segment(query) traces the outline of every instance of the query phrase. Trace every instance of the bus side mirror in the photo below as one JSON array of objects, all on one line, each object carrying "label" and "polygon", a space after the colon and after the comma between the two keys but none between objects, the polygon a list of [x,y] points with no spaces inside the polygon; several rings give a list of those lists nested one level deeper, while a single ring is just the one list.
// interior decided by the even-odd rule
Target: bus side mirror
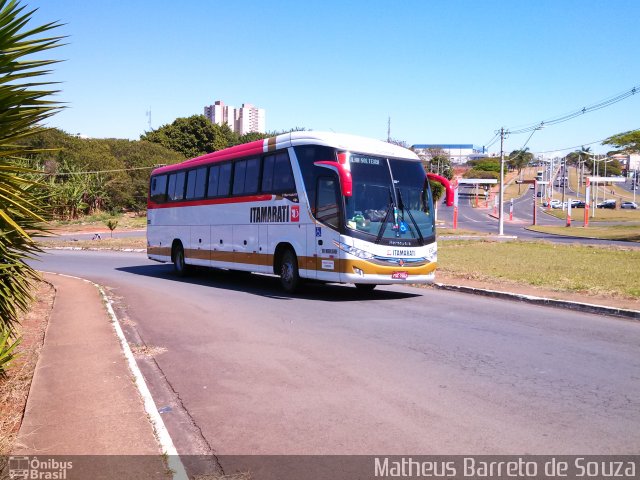
[{"label": "bus side mirror", "polygon": [[353,193],[353,184],[352,179],[351,172],[345,168],[345,166],[335,161],[315,161],[314,165],[322,168],[326,168],[330,169],[334,171],[338,174],[340,181],[341,192],[343,196],[347,197],[351,197]]},{"label": "bus side mirror", "polygon": [[432,173],[427,172],[427,176],[430,181],[435,181],[442,184],[445,188],[446,194],[446,206],[453,206],[454,202],[454,196],[455,194],[454,189],[448,179],[439,175]]}]

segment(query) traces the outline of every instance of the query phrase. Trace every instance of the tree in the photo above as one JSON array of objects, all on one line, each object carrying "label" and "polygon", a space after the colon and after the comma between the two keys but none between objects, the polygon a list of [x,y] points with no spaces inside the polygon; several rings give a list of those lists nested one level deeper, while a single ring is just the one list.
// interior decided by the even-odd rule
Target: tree
[{"label": "tree", "polygon": [[164,125],[157,129],[142,135],[140,139],[160,144],[183,155],[187,158],[192,158],[223,149],[238,143],[238,137],[226,124],[221,126],[210,122],[204,115],[194,115],[187,118],[183,117],[178,118],[168,125]]},{"label": "tree", "polygon": [[466,178],[494,179],[498,180],[500,177],[500,158],[488,157],[490,158],[484,158],[468,161],[472,168],[463,175]]},{"label": "tree", "polygon": [[45,171],[45,180],[52,187],[50,200],[55,218],[75,218],[80,215],[103,211],[140,210],[145,209],[150,170],[155,166],[183,161],[185,157],[156,143],[118,139],[82,139],[56,129],[50,129],[36,134],[24,140],[23,144],[42,151],[27,155],[29,167]]},{"label": "tree", "polygon": [[437,147],[427,148],[422,154],[418,154],[423,162],[426,171],[441,175],[450,180],[453,178],[453,170],[450,158],[444,149]]},{"label": "tree", "polygon": [[578,152],[580,158],[584,163],[586,167],[587,168],[592,172],[594,171],[594,167],[593,158],[591,151],[591,147],[586,147],[582,146],[580,151]]},{"label": "tree", "polygon": [[405,148],[409,148],[408,144],[406,141],[397,139],[396,139],[391,138],[387,139],[387,143],[388,143],[399,146]]},{"label": "tree", "polygon": [[511,168],[517,170],[519,176],[521,173],[523,168],[524,168],[532,161],[534,157],[532,153],[530,152],[528,147],[520,150],[515,150],[510,153],[507,160],[507,165]]},{"label": "tree", "polygon": [[640,153],[640,129],[614,135],[606,139],[601,143],[604,145],[611,145],[617,148],[622,152],[627,153]]},{"label": "tree", "polygon": [[39,54],[60,45],[61,37],[48,37],[43,35],[58,27],[58,23],[51,23],[27,29],[35,11],[28,11],[15,0],[0,0],[0,101],[0,192],[0,311],[0,337],[11,337],[17,339],[10,344],[3,340],[0,350],[0,375],[4,375],[4,368],[12,356],[8,354],[18,340],[15,329],[20,311],[26,311],[32,298],[32,285],[39,277],[36,271],[24,261],[40,251],[31,236],[45,230],[42,223],[46,216],[46,202],[39,185],[28,177],[35,173],[21,166],[19,157],[34,153],[36,149],[19,145],[21,140],[44,129],[40,124],[60,109],[59,104],[47,98],[57,92],[51,89],[52,82],[44,81],[43,77],[50,73],[48,69],[57,60],[36,60]]}]

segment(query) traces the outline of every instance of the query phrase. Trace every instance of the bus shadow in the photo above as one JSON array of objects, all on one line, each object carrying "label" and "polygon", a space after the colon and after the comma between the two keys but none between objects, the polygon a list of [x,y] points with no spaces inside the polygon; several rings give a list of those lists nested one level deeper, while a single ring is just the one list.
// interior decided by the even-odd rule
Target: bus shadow
[{"label": "bus shadow", "polygon": [[330,284],[309,281],[304,283],[296,294],[289,294],[283,291],[278,278],[274,276],[218,269],[195,269],[186,277],[178,277],[173,271],[172,264],[159,264],[157,265],[140,265],[115,268],[118,271],[176,282],[227,290],[243,292],[264,297],[283,300],[302,299],[321,301],[341,302],[371,300],[394,300],[419,297],[421,293],[414,293],[385,290],[385,286],[379,286],[375,291],[365,292],[357,289],[352,285]]}]

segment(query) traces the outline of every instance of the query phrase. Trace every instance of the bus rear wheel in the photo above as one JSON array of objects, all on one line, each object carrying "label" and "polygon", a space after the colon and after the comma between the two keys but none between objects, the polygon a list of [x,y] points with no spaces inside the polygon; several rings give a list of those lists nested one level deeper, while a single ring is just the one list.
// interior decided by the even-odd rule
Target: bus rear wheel
[{"label": "bus rear wheel", "polygon": [[186,276],[188,274],[189,266],[186,264],[185,259],[184,250],[181,244],[179,244],[174,247],[173,260],[174,272],[177,276],[182,277]]},{"label": "bus rear wheel", "polygon": [[283,254],[280,266],[280,281],[283,289],[288,293],[294,293],[299,287],[301,282],[299,274],[297,257],[293,251],[287,249]]},{"label": "bus rear wheel", "polygon": [[364,292],[369,292],[373,291],[376,287],[378,285],[374,284],[368,284],[358,283],[354,285],[359,291]]}]

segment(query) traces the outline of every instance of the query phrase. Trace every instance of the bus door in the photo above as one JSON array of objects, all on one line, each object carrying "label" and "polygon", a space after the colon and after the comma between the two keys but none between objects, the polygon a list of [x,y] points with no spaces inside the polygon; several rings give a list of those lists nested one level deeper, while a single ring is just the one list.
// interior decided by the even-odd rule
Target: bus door
[{"label": "bus door", "polygon": [[315,226],[316,267],[317,279],[329,281],[340,281],[340,261],[337,247],[334,242],[339,241],[340,213],[341,197],[338,176],[328,171],[317,177],[315,202],[314,215],[318,222]]}]

